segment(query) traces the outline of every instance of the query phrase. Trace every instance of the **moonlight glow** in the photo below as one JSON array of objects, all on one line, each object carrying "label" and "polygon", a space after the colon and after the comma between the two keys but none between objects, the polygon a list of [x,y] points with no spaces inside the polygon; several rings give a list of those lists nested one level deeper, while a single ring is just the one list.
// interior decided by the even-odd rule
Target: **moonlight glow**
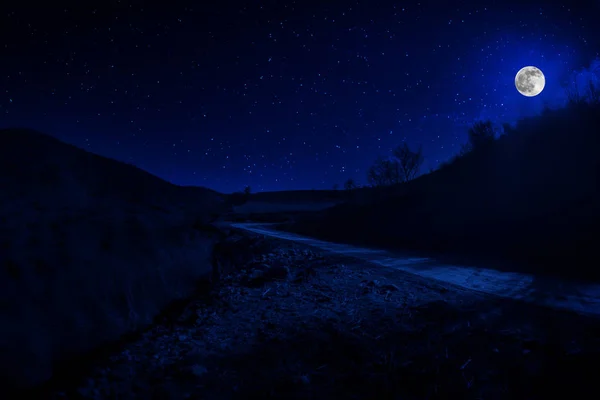
[{"label": "moonlight glow", "polygon": [[515,78],[515,85],[518,91],[523,95],[527,97],[532,97],[536,96],[542,92],[545,86],[545,77],[542,71],[536,67],[532,66],[527,66],[519,70]]}]

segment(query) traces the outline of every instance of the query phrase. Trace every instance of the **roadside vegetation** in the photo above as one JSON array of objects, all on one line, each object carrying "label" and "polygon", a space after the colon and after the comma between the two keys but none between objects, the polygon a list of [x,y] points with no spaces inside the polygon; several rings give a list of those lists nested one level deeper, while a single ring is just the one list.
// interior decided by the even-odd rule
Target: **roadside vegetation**
[{"label": "roadside vegetation", "polygon": [[545,110],[541,115],[522,119],[513,126],[506,124],[499,130],[488,121],[477,122],[468,132],[468,141],[457,155],[432,172],[420,175],[418,167],[423,156],[419,150],[411,150],[405,144],[389,158],[377,160],[366,176],[373,187],[355,195],[353,201],[301,219],[282,228],[329,240],[396,249],[409,249],[473,257],[478,259],[504,263],[505,268],[585,278],[600,278],[600,270],[591,266],[599,262],[594,237],[600,237],[600,199],[598,182],[600,154],[600,87],[591,83],[584,93],[570,95],[570,100],[564,108]]}]

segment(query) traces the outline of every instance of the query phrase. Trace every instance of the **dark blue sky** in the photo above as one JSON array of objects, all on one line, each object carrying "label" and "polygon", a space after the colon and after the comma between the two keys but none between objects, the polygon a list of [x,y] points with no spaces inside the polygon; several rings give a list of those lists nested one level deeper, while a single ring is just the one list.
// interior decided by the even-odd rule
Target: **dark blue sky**
[{"label": "dark blue sky", "polygon": [[[378,155],[388,155],[391,149],[406,140],[411,146],[423,145],[425,159],[424,172],[456,153],[466,138],[467,126],[481,117],[503,122],[539,112],[544,104],[557,105],[566,98],[562,86],[575,72],[590,68],[600,52],[600,1],[530,5],[507,1],[487,2],[288,1],[206,2],[131,2],[99,1],[97,5],[36,5],[2,6],[0,21],[1,127],[17,126],[32,127],[97,153],[132,163],[176,184],[205,186],[229,193],[250,184],[254,190],[329,188],[350,178],[364,184],[366,169]],[[525,65],[537,66],[546,74],[546,89],[534,99],[521,96],[514,87],[514,75]]]}]

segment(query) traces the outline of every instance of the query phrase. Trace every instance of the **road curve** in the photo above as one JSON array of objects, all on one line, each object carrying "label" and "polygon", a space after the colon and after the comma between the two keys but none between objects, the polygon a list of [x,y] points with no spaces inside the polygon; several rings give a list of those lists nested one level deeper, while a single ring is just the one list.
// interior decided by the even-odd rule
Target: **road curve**
[{"label": "road curve", "polygon": [[572,283],[550,278],[544,278],[532,275],[440,263],[432,258],[417,258],[405,256],[383,250],[368,249],[344,244],[338,244],[319,240],[291,233],[274,230],[273,224],[255,223],[232,223],[231,227],[276,238],[300,243],[332,253],[353,257],[360,260],[386,267],[400,270],[426,278],[453,284],[469,289],[508,298],[523,300],[537,304],[561,309],[565,309],[588,315],[600,316],[600,285]]}]

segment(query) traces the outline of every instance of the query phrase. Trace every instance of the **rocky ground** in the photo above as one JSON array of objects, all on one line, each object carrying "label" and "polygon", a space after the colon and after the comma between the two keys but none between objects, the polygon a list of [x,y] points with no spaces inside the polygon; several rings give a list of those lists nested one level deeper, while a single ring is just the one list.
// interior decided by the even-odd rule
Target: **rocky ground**
[{"label": "rocky ground", "polygon": [[445,398],[470,399],[535,399],[563,393],[574,396],[578,391],[593,399],[598,389],[592,380],[600,351],[600,322],[573,315],[486,296],[345,258],[332,257],[298,245],[269,239],[233,234],[218,250],[215,259],[219,266],[220,284],[208,293],[200,292],[175,313],[167,314],[150,330],[94,361],[93,368],[69,382],[56,383],[43,394],[43,398],[127,399],[131,398],[192,399],[422,399]]}]

